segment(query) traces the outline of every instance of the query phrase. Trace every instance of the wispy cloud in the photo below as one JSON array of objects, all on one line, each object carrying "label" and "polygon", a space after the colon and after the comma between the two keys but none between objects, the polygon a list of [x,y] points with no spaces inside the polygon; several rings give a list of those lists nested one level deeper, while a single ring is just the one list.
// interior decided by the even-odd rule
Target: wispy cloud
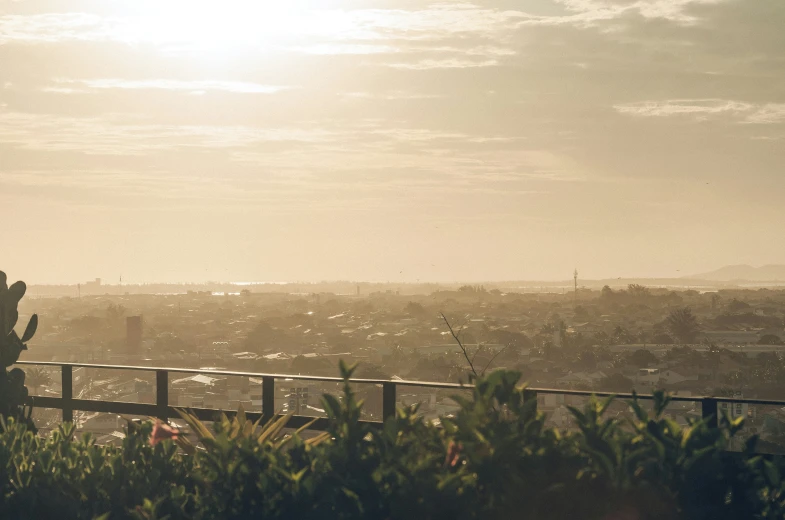
[{"label": "wispy cloud", "polygon": [[754,108],[751,104],[732,100],[714,99],[673,99],[661,101],[646,101],[624,104],[620,104],[613,106],[621,114],[644,117],[691,116],[702,116],[729,113],[733,114],[746,112]]},{"label": "wispy cloud", "polygon": [[385,45],[356,43],[329,42],[331,43],[321,43],[317,44],[287,47],[289,51],[301,52],[306,54],[323,55],[359,55],[382,54],[389,54],[401,52],[401,48],[391,45]]},{"label": "wispy cloud", "polygon": [[476,60],[471,60],[456,58],[449,58],[447,59],[426,59],[405,63],[391,63],[387,65],[392,68],[416,70],[441,69],[456,69],[465,68],[490,67],[498,65],[499,61],[494,59]]},{"label": "wispy cloud", "polygon": [[691,6],[702,4],[717,4],[727,0],[639,0],[635,1],[625,0],[556,0],[568,10],[578,14],[578,19],[582,19],[587,22],[616,19],[629,14],[637,14],[647,19],[661,19],[682,24],[691,25],[697,23],[699,19],[688,11]]},{"label": "wispy cloud", "polygon": [[273,94],[294,88],[289,86],[269,85],[247,82],[215,80],[192,80],[158,79],[136,80],[111,78],[99,79],[64,79],[60,78],[53,81],[59,86],[51,87],[44,87],[45,91],[71,93],[108,89],[141,90],[162,90],[196,92],[217,91],[236,93],[263,94]]},{"label": "wispy cloud", "polygon": [[336,134],[332,131],[319,128],[263,128],[246,126],[180,125],[154,124],[129,115],[116,114],[98,118],[82,118],[0,111],[0,141],[26,150],[57,151],[79,151],[86,154],[133,155],[151,153],[156,151],[203,147],[217,149],[249,146],[267,142],[315,142],[332,140]]},{"label": "wispy cloud", "polygon": [[[642,0],[621,3],[607,0],[555,0],[564,7],[565,13],[544,15],[519,10],[488,7],[472,3],[443,3],[416,9],[299,9],[295,6],[275,8],[260,6],[250,14],[225,9],[226,13],[204,12],[186,2],[174,2],[165,9],[156,4],[147,10],[148,15],[105,16],[89,13],[59,13],[0,16],[0,43],[19,41],[38,43],[73,41],[111,41],[149,44],[167,47],[203,49],[205,44],[242,46],[248,48],[281,48],[301,52],[323,54],[360,54],[393,52],[395,43],[403,41],[435,42],[470,35],[492,41],[502,41],[511,33],[527,26],[587,25],[620,18],[633,11],[647,18],[656,18],[685,23],[695,22],[696,18],[685,11],[693,4],[714,3],[720,0]],[[186,17],[182,13],[196,11]]]},{"label": "wispy cloud", "polygon": [[761,106],[753,113],[748,116],[747,122],[755,124],[770,124],[785,123],[785,103],[779,104],[766,104]]},{"label": "wispy cloud", "polygon": [[660,101],[646,101],[614,105],[615,110],[622,114],[639,117],[689,117],[704,121],[709,117],[726,116],[734,118],[738,123],[757,124],[770,124],[785,123],[785,104],[770,103],[764,104],[759,104],[741,101],[720,99],[675,99]]},{"label": "wispy cloud", "polygon": [[83,13],[48,13],[44,14],[24,15],[6,15],[0,16],[0,44],[18,41],[30,43],[51,43],[67,41],[89,41],[110,40],[114,39],[114,23],[108,19],[97,14]]},{"label": "wispy cloud", "polygon": [[443,98],[445,96],[438,94],[434,94],[420,93],[412,91],[396,90],[391,91],[372,92],[364,91],[357,91],[342,93],[341,96],[345,98],[356,99],[381,100],[422,100]]}]

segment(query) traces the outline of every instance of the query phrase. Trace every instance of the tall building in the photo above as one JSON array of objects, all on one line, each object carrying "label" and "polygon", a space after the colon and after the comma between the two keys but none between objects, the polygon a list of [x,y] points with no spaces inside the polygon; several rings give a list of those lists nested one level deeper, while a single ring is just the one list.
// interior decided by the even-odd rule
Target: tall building
[{"label": "tall building", "polygon": [[142,316],[130,316],[126,318],[126,345],[129,353],[137,353],[141,351],[142,339]]}]

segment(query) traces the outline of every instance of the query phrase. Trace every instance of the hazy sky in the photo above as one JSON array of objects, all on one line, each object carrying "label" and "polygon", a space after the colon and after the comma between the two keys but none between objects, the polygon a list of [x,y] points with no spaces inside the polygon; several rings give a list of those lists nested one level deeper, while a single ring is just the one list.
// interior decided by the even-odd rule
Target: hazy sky
[{"label": "hazy sky", "polygon": [[569,278],[576,265],[584,277],[669,276],[709,270],[728,263],[785,263],[784,216],[785,168],[785,2],[781,0],[528,0],[464,3],[399,1],[0,0],[0,269],[31,282],[74,282],[100,276],[108,281],[259,281],[353,279],[382,281],[540,279]]}]

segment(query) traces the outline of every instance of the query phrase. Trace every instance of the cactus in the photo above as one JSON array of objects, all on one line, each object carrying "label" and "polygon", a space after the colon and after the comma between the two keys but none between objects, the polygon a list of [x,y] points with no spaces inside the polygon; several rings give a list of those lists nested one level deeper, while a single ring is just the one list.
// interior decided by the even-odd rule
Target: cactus
[{"label": "cactus", "polygon": [[7,369],[16,363],[22,351],[27,349],[26,343],[34,336],[38,323],[38,316],[33,314],[20,339],[15,329],[18,319],[18,305],[26,291],[26,283],[19,281],[8,287],[6,274],[0,270],[0,418],[12,417],[18,422],[25,422],[31,430],[36,430],[31,419],[32,408],[25,408],[24,402],[28,395],[28,391],[25,385],[25,372],[19,368]]}]

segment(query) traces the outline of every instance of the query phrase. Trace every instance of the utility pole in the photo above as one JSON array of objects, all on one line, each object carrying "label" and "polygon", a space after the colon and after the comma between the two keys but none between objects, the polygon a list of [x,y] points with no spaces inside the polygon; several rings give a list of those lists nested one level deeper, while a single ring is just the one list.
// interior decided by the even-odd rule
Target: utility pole
[{"label": "utility pole", "polygon": [[574,272],[574,306],[577,306],[577,301],[578,281],[578,274],[577,267]]}]

